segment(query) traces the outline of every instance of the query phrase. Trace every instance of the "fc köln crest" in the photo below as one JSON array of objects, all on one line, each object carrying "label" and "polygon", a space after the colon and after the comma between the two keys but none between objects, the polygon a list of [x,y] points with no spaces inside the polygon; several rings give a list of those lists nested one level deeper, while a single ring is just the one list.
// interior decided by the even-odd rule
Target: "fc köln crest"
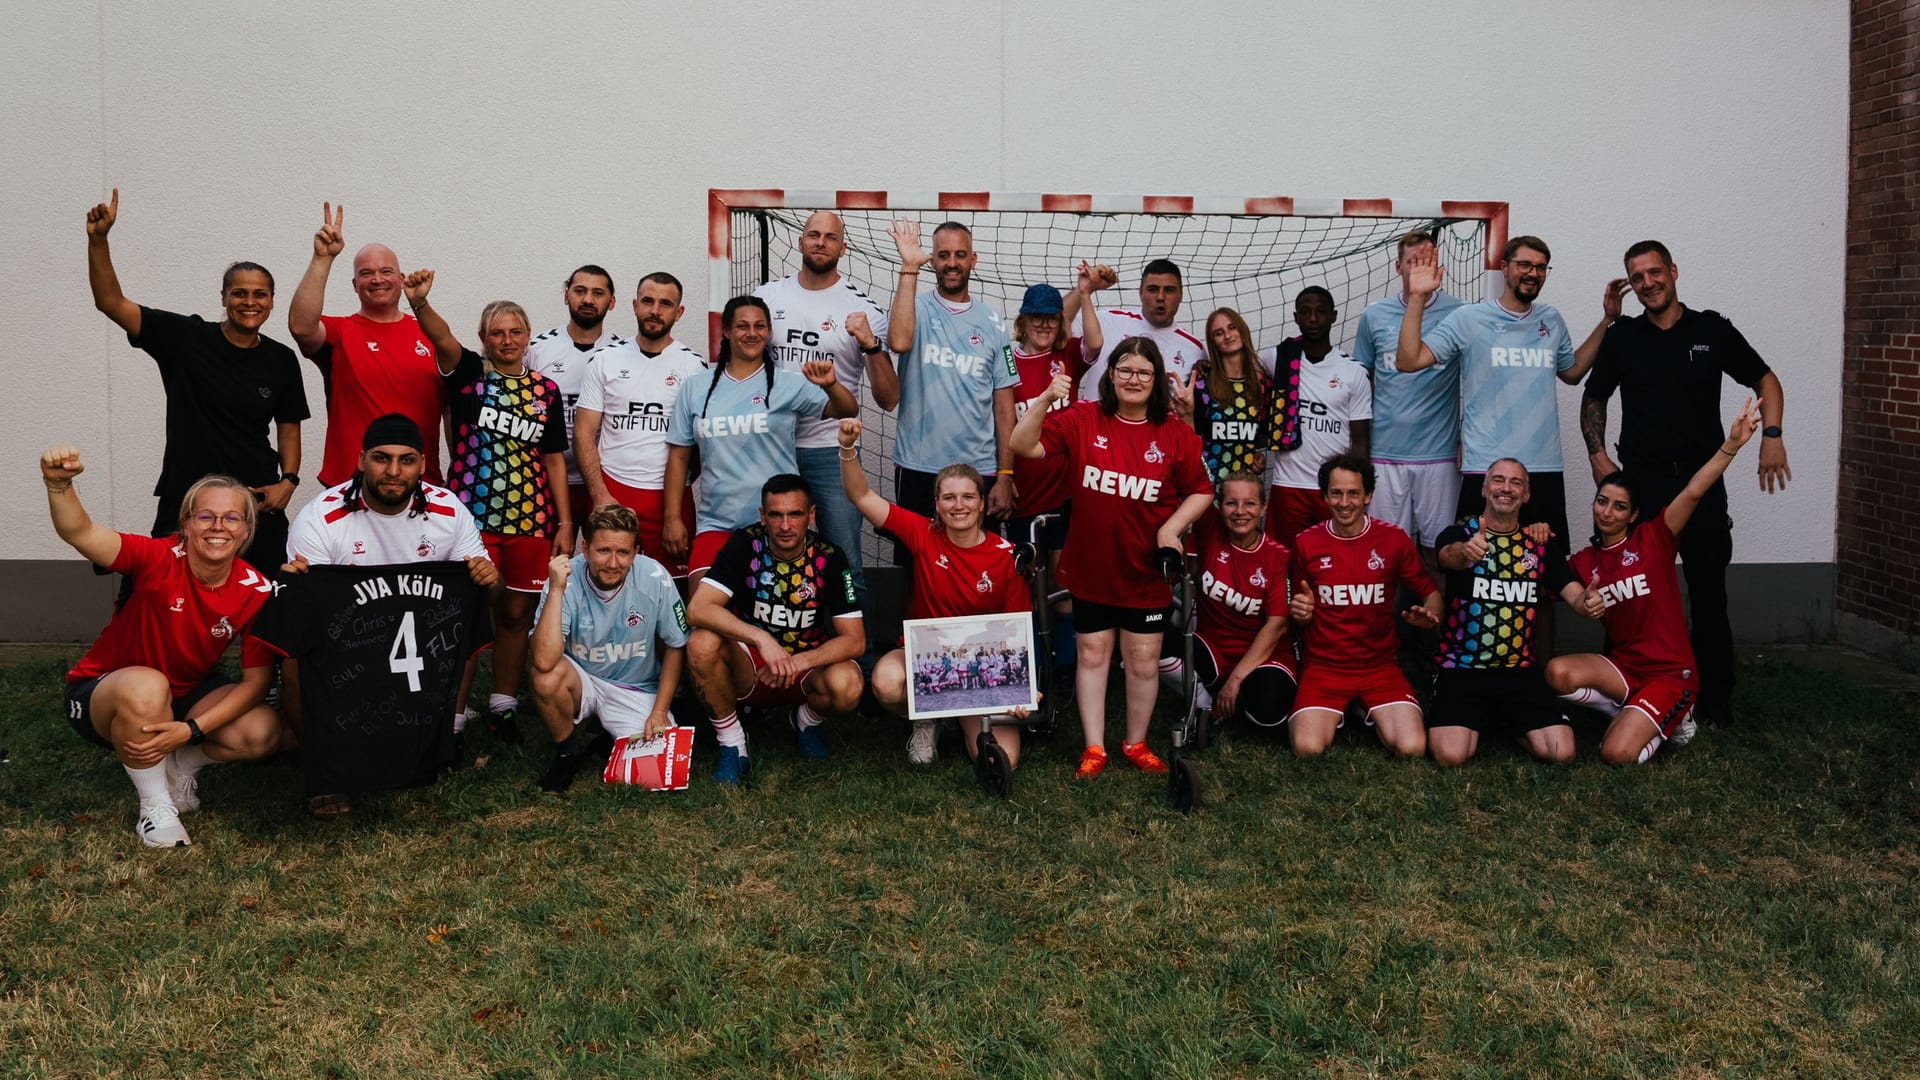
[{"label": "fc k\u00f6ln crest", "polygon": [[1378,554],[1377,549],[1371,549],[1367,563],[1368,569],[1378,571],[1384,569],[1386,565],[1384,558]]}]

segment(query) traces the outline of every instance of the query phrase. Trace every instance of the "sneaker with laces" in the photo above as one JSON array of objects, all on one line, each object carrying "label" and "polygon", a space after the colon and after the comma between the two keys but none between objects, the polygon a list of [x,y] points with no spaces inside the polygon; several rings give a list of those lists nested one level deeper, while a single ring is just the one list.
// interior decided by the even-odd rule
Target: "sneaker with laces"
[{"label": "sneaker with laces", "polygon": [[1107,754],[1102,746],[1088,746],[1083,751],[1075,775],[1075,780],[1090,780],[1097,777],[1107,765]]},{"label": "sneaker with laces", "polygon": [[723,745],[719,749],[719,754],[713,774],[714,781],[719,784],[731,786],[742,786],[749,777],[751,769],[750,759],[738,748]]},{"label": "sneaker with laces", "polygon": [[829,753],[822,729],[822,725],[817,724],[796,729],[796,736],[799,752],[804,759],[822,760],[828,758]]},{"label": "sneaker with laces", "polygon": [[169,789],[175,810],[182,814],[197,811],[201,806],[197,791],[197,775],[177,771],[174,755],[170,754],[164,761]]},{"label": "sneaker with laces", "polygon": [[917,765],[927,765],[933,763],[936,757],[937,737],[938,729],[931,720],[914,720],[912,726],[912,731],[907,746],[907,751],[910,762]]},{"label": "sneaker with laces", "polygon": [[490,733],[500,742],[517,745],[523,740],[517,722],[517,708],[510,708],[497,712],[490,711],[487,718],[487,725]]},{"label": "sneaker with laces", "polygon": [[1140,772],[1164,774],[1167,770],[1166,764],[1143,742],[1128,744],[1123,743],[1123,754]]},{"label": "sneaker with laces", "polygon": [[1675,747],[1683,747],[1689,744],[1697,733],[1698,724],[1690,711],[1687,716],[1677,725],[1673,734],[1667,741]]},{"label": "sneaker with laces", "polygon": [[190,837],[180,822],[178,810],[172,804],[143,804],[135,832],[146,846],[156,848],[185,847],[191,844]]}]

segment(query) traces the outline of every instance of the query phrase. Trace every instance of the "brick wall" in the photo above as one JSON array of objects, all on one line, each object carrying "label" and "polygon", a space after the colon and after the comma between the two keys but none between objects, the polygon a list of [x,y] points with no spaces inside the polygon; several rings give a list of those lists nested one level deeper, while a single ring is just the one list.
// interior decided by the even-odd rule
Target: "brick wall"
[{"label": "brick wall", "polygon": [[1846,236],[1847,288],[1837,523],[1836,611],[1910,636],[1920,633],[1920,338],[1920,6],[1909,0],[1855,0],[1852,8],[1849,199]]}]

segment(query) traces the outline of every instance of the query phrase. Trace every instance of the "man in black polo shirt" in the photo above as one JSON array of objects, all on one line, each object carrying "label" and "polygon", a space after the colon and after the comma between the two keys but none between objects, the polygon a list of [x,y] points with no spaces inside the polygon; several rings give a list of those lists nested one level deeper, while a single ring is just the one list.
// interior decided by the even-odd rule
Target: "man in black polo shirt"
[{"label": "man in black polo shirt", "polygon": [[[1643,517],[1668,504],[1725,438],[1719,403],[1723,374],[1756,391],[1763,420],[1758,482],[1765,492],[1783,491],[1791,476],[1780,428],[1785,400],[1779,379],[1733,325],[1716,311],[1688,309],[1677,300],[1677,270],[1665,245],[1651,240],[1634,244],[1625,254],[1626,277],[1608,282],[1603,297],[1604,318],[1579,349],[1596,353],[1581,408],[1581,425],[1596,482],[1623,467],[1628,481],[1636,486]],[[1700,720],[1710,724],[1730,724],[1734,666],[1725,577],[1733,552],[1725,484],[1716,482],[1679,540],[1690,606],[1692,644],[1701,673]],[[1623,400],[1618,466],[1605,450],[1608,401],[1617,388]],[[1622,297],[1630,287],[1646,309],[1640,317],[1620,319]]]},{"label": "man in black polo shirt", "polygon": [[117,218],[118,194],[115,188],[111,202],[96,205],[86,215],[89,279],[95,307],[125,331],[130,344],[148,353],[156,361],[166,396],[163,462],[154,493],[160,500],[151,533],[158,538],[179,530],[179,499],[191,485],[209,473],[229,474],[250,487],[258,503],[257,526],[245,556],[253,565],[270,569],[284,562],[288,520],[284,512],[299,479],[301,452],[299,424],[310,415],[298,361],[290,348],[259,333],[273,309],[274,285],[271,274],[259,264],[238,261],[228,268],[222,282],[223,319],[218,323],[136,304],[122,293],[106,239]]}]

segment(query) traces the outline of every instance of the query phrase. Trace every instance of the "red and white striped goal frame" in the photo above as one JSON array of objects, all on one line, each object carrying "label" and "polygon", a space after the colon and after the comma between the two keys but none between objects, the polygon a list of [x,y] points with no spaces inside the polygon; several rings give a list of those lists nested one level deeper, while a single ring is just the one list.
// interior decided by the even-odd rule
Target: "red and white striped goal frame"
[{"label": "red and white striped goal frame", "polygon": [[1206,197],[1195,196],[980,192],[899,192],[880,190],[781,189],[709,189],[709,354],[716,355],[720,336],[720,313],[731,293],[732,232],[730,215],[733,210],[790,208],[919,212],[1011,212],[1253,216],[1280,215],[1331,217],[1421,217],[1475,219],[1486,222],[1485,269],[1499,269],[1499,253],[1507,241],[1509,207],[1505,201],[1382,198]]}]

